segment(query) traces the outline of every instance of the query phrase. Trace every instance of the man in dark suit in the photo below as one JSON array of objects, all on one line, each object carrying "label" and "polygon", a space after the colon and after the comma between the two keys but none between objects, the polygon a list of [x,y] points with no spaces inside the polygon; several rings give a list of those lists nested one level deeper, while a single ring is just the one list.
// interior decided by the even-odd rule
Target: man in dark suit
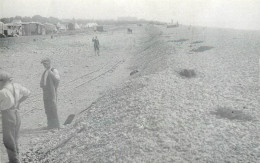
[{"label": "man in dark suit", "polygon": [[45,112],[47,116],[48,125],[47,128],[49,129],[60,128],[60,125],[57,110],[57,90],[60,80],[60,78],[58,70],[52,67],[51,64],[51,60],[48,58],[44,58],[41,62],[43,65],[45,69],[44,73],[42,75],[40,85],[43,91],[43,97]]},{"label": "man in dark suit", "polygon": [[99,41],[96,35],[95,38],[92,39],[92,42],[94,42],[94,48],[95,54],[98,54],[99,56]]}]

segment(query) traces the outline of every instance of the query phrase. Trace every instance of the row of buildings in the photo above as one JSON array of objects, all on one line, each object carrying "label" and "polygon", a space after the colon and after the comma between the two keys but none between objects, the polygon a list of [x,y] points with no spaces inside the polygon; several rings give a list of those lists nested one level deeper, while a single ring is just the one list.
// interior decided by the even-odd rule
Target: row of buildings
[{"label": "row of buildings", "polygon": [[57,23],[56,25],[49,23],[44,23],[44,24],[37,22],[26,22],[16,21],[16,20],[11,23],[3,24],[5,23],[0,22],[0,35],[3,36],[21,36],[40,35],[51,34],[56,33],[59,31],[76,30],[82,28],[92,28],[96,31],[103,31],[103,26],[100,26],[95,23],[90,23],[83,26],[83,25],[80,26],[76,23],[69,23],[71,22],[65,23]]},{"label": "row of buildings", "polygon": [[17,36],[21,35],[25,36],[36,35],[43,35],[57,32],[57,29],[55,25],[48,23],[43,24],[38,22],[14,22],[5,24],[1,22],[0,23],[0,34],[3,36]]}]

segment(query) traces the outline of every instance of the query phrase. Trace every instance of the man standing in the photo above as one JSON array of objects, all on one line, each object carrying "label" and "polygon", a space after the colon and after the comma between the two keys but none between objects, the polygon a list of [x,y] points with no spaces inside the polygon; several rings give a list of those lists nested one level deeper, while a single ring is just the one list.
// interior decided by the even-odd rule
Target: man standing
[{"label": "man standing", "polygon": [[0,108],[2,116],[2,121],[3,139],[4,145],[6,148],[9,160],[10,163],[20,163],[19,156],[19,150],[18,143],[20,128],[21,123],[20,118],[20,116],[18,110],[20,105],[23,101],[27,99],[30,94],[30,91],[26,88],[16,83],[12,83],[12,79],[10,74],[2,70],[0,70]]},{"label": "man standing", "polygon": [[41,78],[41,80],[40,85],[43,91],[43,97],[45,112],[47,116],[47,124],[48,124],[47,128],[49,129],[60,128],[60,127],[57,110],[57,90],[60,80],[59,71],[51,66],[51,60],[48,58],[44,58],[46,59],[42,59],[41,63],[42,63],[45,69],[45,70]]},{"label": "man standing", "polygon": [[99,56],[99,41],[96,35],[95,38],[92,39],[92,42],[94,42],[94,46],[95,54],[98,54]]}]

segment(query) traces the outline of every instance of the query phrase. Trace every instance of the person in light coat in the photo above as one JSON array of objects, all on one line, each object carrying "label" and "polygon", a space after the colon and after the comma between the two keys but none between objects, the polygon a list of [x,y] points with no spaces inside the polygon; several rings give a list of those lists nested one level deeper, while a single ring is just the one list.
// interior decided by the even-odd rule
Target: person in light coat
[{"label": "person in light coat", "polygon": [[19,112],[18,112],[20,105],[23,101],[27,99],[30,94],[30,92],[28,89],[17,83],[13,83],[11,75],[7,72],[2,70],[0,70],[0,109],[2,116],[2,121],[3,139],[4,145],[7,151],[8,156],[9,160],[10,163],[20,163],[18,142],[21,122]]}]

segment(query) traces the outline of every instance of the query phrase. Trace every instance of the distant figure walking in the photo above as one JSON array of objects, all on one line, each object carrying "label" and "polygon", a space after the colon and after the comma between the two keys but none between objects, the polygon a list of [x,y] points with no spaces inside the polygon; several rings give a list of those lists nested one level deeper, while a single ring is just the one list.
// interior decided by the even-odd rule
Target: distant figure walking
[{"label": "distant figure walking", "polygon": [[132,34],[132,29],[128,28],[127,31],[128,34]]},{"label": "distant figure walking", "polygon": [[51,60],[48,58],[46,58],[41,61],[41,62],[45,68],[45,70],[41,78],[40,87],[42,88],[43,92],[43,97],[45,112],[47,116],[47,125],[48,123],[47,129],[61,128],[60,127],[60,125],[57,110],[57,91],[60,80],[59,71],[51,66]]},{"label": "distant figure walking", "polygon": [[3,139],[4,145],[6,148],[9,160],[10,163],[20,163],[19,154],[19,147],[18,142],[21,122],[19,112],[18,112],[20,105],[23,101],[27,99],[30,94],[30,91],[26,88],[17,83],[12,83],[12,79],[10,74],[2,70],[0,70],[0,109],[2,116],[2,121]]},{"label": "distant figure walking", "polygon": [[94,42],[94,46],[95,54],[99,55],[99,41],[96,35],[95,38],[92,39],[92,42]]}]

